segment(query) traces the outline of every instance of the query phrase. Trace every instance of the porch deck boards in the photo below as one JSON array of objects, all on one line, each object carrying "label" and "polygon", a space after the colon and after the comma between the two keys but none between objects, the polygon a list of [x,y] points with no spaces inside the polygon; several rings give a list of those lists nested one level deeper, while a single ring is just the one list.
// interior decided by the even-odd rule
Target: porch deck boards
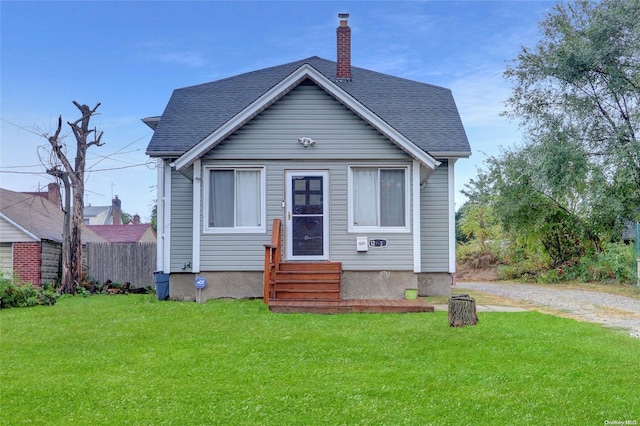
[{"label": "porch deck boards", "polygon": [[332,301],[306,300],[269,300],[269,308],[272,312],[279,313],[305,313],[328,314],[336,314],[357,312],[360,313],[401,313],[434,312],[434,307],[419,299],[414,300],[394,299],[344,299]]}]

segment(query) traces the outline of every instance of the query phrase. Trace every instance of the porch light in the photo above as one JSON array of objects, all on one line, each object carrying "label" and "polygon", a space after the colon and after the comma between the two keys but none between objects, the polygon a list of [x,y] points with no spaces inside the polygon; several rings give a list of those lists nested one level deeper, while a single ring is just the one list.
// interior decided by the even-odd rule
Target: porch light
[{"label": "porch light", "polygon": [[298,142],[306,148],[307,147],[315,145],[315,140],[312,139],[308,137],[300,137],[299,139],[298,137]]}]

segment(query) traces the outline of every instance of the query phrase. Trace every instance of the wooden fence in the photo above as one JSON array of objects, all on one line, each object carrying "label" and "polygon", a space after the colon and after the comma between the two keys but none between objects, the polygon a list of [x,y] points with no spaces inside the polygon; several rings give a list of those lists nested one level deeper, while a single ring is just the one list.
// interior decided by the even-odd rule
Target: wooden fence
[{"label": "wooden fence", "polygon": [[153,286],[155,280],[154,273],[156,269],[156,243],[87,243],[85,248],[88,278],[104,283],[108,280],[122,284],[129,282],[132,287],[140,287]]}]

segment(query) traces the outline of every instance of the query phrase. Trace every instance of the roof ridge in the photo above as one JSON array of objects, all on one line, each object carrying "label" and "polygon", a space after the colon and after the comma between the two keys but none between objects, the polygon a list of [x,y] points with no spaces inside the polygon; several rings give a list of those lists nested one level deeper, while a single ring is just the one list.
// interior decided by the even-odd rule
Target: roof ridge
[{"label": "roof ridge", "polygon": [[193,85],[181,87],[174,90],[175,91],[179,91],[188,89],[190,90],[196,88],[220,83],[261,73],[289,67],[295,64],[299,64],[301,66],[304,64],[308,64],[310,60],[320,60],[328,62],[335,62],[316,56],[311,56],[311,57],[276,65],[270,66],[222,78],[211,81],[200,83]]}]

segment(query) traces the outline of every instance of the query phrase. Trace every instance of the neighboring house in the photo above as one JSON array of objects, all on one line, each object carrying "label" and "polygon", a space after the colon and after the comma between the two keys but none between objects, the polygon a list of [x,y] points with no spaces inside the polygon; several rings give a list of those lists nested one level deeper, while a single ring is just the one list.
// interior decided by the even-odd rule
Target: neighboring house
[{"label": "neighboring house", "polygon": [[471,151],[451,90],[351,66],[348,15],[339,16],[337,63],[317,56],[208,83],[174,90],[162,116],[145,118],[143,122],[155,130],[146,154],[158,160],[158,269],[169,276],[171,298],[194,298],[194,278],[203,277],[208,281],[201,297],[262,297],[265,244],[270,244],[273,219],[282,219],[284,262],[333,262],[341,265],[341,298],[403,298],[406,289],[418,289],[420,295],[450,294],[450,285],[455,279],[454,165],[459,158],[469,158]]},{"label": "neighboring house", "polygon": [[[53,282],[59,279],[62,248],[62,234],[64,215],[60,207],[60,192],[56,184],[51,184],[48,192],[34,193],[21,193],[0,188],[0,267],[4,277],[19,278],[23,282],[28,282],[38,285],[49,282]],[[83,235],[83,241],[104,241],[91,231],[84,230]]]},{"label": "neighboring house", "polygon": [[135,224],[122,225],[89,225],[85,226],[85,229],[89,229],[109,243],[128,243],[149,242],[156,243],[157,240],[155,232],[150,224]]},{"label": "neighboring house", "polygon": [[121,201],[116,194],[111,206],[93,206],[90,204],[84,206],[83,219],[85,225],[122,225],[122,220]]}]

